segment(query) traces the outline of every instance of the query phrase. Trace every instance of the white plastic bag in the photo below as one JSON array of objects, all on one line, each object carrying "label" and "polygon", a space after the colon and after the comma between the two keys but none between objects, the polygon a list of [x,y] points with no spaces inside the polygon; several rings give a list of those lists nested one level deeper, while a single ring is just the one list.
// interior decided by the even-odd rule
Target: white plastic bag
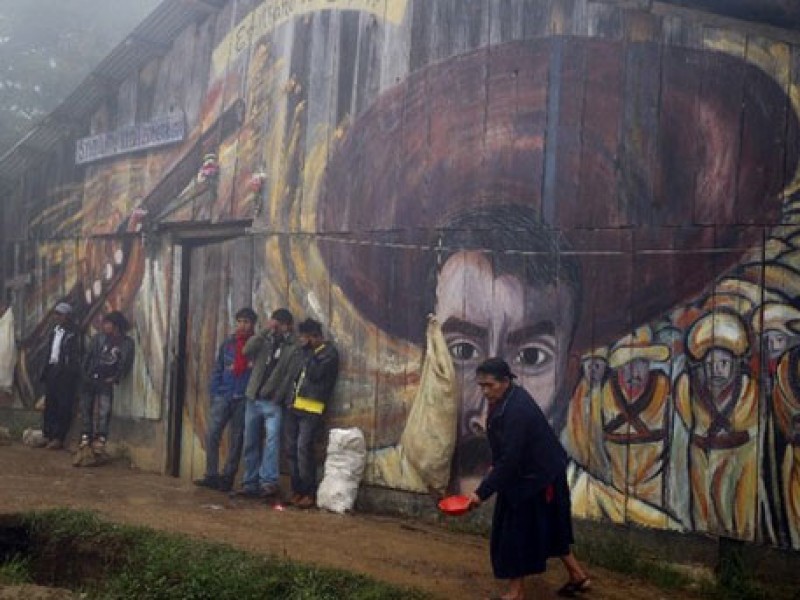
[{"label": "white plastic bag", "polygon": [[10,392],[13,386],[14,371],[16,363],[16,349],[15,342],[14,319],[12,310],[10,306],[0,318],[0,391]]},{"label": "white plastic bag", "polygon": [[36,429],[29,429],[24,430],[22,438],[23,445],[34,447],[42,447],[46,442],[43,435],[43,431]]},{"label": "white plastic bag", "polygon": [[366,444],[364,436],[361,430],[357,428],[349,429],[334,429],[330,431],[323,479],[317,491],[317,506],[341,514],[351,510],[355,503],[359,485],[363,475],[366,461]]}]

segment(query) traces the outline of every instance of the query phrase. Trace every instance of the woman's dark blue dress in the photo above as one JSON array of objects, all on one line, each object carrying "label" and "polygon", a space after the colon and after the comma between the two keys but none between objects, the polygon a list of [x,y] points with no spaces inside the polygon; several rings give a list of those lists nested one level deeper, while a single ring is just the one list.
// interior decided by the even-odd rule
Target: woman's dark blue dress
[{"label": "woman's dark blue dress", "polygon": [[492,410],[489,416],[487,430],[493,458],[493,468],[475,492],[483,501],[497,493],[493,519],[490,549],[494,575],[500,579],[511,579],[546,571],[547,558],[568,555],[573,539],[569,491],[565,474],[568,457],[539,407],[523,388],[512,385],[503,399]]}]

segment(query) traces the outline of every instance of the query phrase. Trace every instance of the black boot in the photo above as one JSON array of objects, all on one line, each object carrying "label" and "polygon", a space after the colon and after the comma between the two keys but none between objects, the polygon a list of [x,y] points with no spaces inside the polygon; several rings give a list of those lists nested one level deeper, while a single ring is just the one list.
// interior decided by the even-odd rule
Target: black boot
[{"label": "black boot", "polygon": [[216,490],[220,489],[220,480],[219,476],[211,476],[207,475],[203,478],[192,482],[197,486],[206,488]]}]

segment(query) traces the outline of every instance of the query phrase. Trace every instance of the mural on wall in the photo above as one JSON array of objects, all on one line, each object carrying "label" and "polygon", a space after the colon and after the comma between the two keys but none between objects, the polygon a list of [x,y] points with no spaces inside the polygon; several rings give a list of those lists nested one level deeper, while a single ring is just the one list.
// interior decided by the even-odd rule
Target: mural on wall
[{"label": "mural on wall", "polygon": [[[116,158],[85,169],[85,178],[32,222],[75,240],[38,245],[34,254],[41,275],[29,296],[25,368],[33,374],[50,307],[63,295],[75,301],[85,327],[104,309],[121,308],[135,319],[139,354],[126,414],[160,420],[174,384],[176,331],[183,326],[190,346],[182,442],[182,473],[189,476],[201,465],[212,354],[240,304],[252,304],[261,315],[280,306],[323,320],[342,351],[344,364],[329,424],[360,426],[372,444],[368,482],[411,492],[470,491],[490,464],[485,435],[486,406],[474,382],[474,367],[487,356],[505,356],[549,418],[572,456],[570,478],[576,515],[685,531],[697,531],[800,548],[800,206],[796,200],[800,49],[730,31],[711,30],[699,41],[677,35],[675,22],[609,7],[593,21],[576,19],[561,3],[517,0],[447,16],[456,4],[360,0],[337,9],[328,2],[230,2],[204,35],[206,76],[196,110],[188,110],[185,142],[141,156]],[[163,232],[172,227],[245,221],[253,227],[242,239],[189,250],[189,323],[179,324],[180,261]],[[46,267],[57,262],[69,265],[64,276]]]}]

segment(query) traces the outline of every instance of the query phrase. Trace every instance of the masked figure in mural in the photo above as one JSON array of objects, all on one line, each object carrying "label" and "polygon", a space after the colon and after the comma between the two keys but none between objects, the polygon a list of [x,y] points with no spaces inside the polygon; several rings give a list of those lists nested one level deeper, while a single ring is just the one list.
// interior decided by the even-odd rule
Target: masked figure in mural
[{"label": "masked figure in mural", "polygon": [[[253,336],[257,315],[250,307],[239,309],[236,314],[236,330],[234,335],[228,337],[220,346],[212,373],[209,389],[211,400],[209,429],[206,440],[206,470],[203,478],[194,482],[196,485],[227,492],[231,490],[241,457],[244,432],[245,394],[252,368],[252,363],[244,354],[245,343]],[[229,429],[229,442],[227,459],[221,476],[218,471],[220,441],[227,425]]]},{"label": "masked figure in mural", "polygon": [[72,308],[68,303],[62,302],[57,304],[54,310],[56,324],[50,333],[48,343],[49,355],[40,379],[45,385],[45,401],[42,430],[43,438],[38,445],[50,449],[62,449],[72,421],[73,409],[80,379],[80,368],[82,341],[80,332],[71,318]]},{"label": "masked figure in mural", "polygon": [[574,543],[570,507],[570,494],[566,474],[568,457],[535,399],[521,386],[513,382],[517,377],[503,359],[491,358],[476,366],[476,383],[488,405],[487,431],[494,466],[469,496],[472,505],[478,506],[496,494],[490,548],[492,566],[496,579],[509,580],[510,590],[503,598],[521,600],[525,599],[524,576],[545,572],[547,558],[560,557],[571,578],[559,591],[560,595],[571,596],[590,589],[589,578],[571,553],[570,546]]},{"label": "masked figure in mural", "polygon": [[583,355],[581,363],[581,377],[570,400],[565,427],[561,433],[564,446],[575,461],[587,468],[589,472],[600,479],[609,481],[611,470],[603,444],[601,409],[603,392],[609,378],[608,349],[604,347],[595,348]]},{"label": "masked figure in mural", "polygon": [[795,548],[800,547],[800,347],[798,341],[800,311],[789,305],[775,303],[765,304],[762,308],[763,317],[753,320],[757,331],[761,331],[762,343],[768,354],[771,378],[766,397],[769,402],[769,417],[765,439],[766,468],[774,468],[766,479],[770,508],[768,525],[771,529],[773,539],[782,545],[790,545]]},{"label": "masked figure in mural", "polygon": [[653,342],[650,328],[641,328],[633,334],[621,339],[614,347],[609,357],[609,366],[612,372],[603,389],[601,416],[604,444],[611,468],[611,482],[618,489],[657,506],[664,506],[663,481],[664,465],[668,464],[670,408],[670,379],[660,371],[652,370],[652,362],[666,362],[669,358],[669,347]]},{"label": "masked figure in mural", "polygon": [[295,395],[286,417],[286,433],[287,457],[290,467],[292,491],[292,504],[300,508],[310,508],[314,506],[314,497],[316,490],[316,465],[314,453],[314,443],[322,425],[322,418],[327,404],[332,396],[339,372],[339,354],[333,342],[324,338],[321,323],[309,318],[298,325],[299,342],[303,349],[303,366],[297,382]]},{"label": "masked figure in mural", "polygon": [[683,345],[686,331],[672,323],[668,317],[657,322],[653,325],[654,337],[655,341],[666,346],[669,350],[669,357],[668,361],[654,365],[668,375],[672,384],[676,381],[680,374],[685,371],[686,359]]},{"label": "masked figure in mural", "polygon": [[690,370],[678,379],[676,394],[677,411],[681,424],[689,434],[689,461],[691,496],[691,520],[694,529],[752,540],[755,533],[758,466],[758,444],[759,404],[757,383],[748,375],[746,359],[749,347],[747,328],[741,318],[734,313],[718,310],[701,317],[688,332],[687,349],[693,364]]},{"label": "masked figure in mural", "polygon": [[103,316],[101,330],[92,337],[83,365],[83,388],[81,394],[82,435],[75,462],[75,466],[89,466],[93,460],[102,460],[105,455],[106,442],[108,438],[113,399],[114,386],[119,384],[129,373],[134,361],[134,342],[126,333],[129,328],[129,323],[123,314],[117,311],[113,311]]},{"label": "masked figure in mural", "polygon": [[236,494],[254,498],[276,496],[279,492],[279,458],[284,407],[291,401],[296,378],[302,365],[302,351],[293,334],[293,315],[287,310],[283,308],[274,311],[262,332],[250,338],[244,347],[243,353],[254,364],[246,390],[244,445],[245,472],[242,482],[242,489]]}]

